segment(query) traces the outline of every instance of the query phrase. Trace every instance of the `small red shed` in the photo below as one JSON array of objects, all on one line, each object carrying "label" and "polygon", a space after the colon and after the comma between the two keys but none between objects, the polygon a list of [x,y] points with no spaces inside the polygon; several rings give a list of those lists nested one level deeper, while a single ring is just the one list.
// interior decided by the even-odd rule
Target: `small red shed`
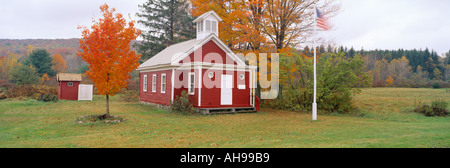
[{"label": "small red shed", "polygon": [[59,73],[57,74],[58,90],[58,95],[57,95],[59,99],[72,100],[78,100],[78,93],[79,85],[82,80],[82,78],[81,74],[60,73]]},{"label": "small red shed", "polygon": [[137,70],[140,71],[140,101],[158,104],[168,105],[178,97],[184,89],[189,95],[190,101],[195,108],[205,113],[218,112],[223,112],[256,111],[255,100],[255,96],[256,66],[249,66],[218,38],[218,23],[222,20],[214,11],[210,11],[193,20],[197,25],[197,38],[169,46],[165,49],[140,65]]}]

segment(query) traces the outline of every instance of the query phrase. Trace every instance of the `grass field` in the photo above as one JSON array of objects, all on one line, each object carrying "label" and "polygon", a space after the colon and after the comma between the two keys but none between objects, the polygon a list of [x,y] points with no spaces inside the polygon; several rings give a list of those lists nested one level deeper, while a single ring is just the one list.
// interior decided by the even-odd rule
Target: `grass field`
[{"label": "grass field", "polygon": [[354,103],[358,109],[350,114],[326,114],[319,112],[318,121],[311,122],[311,112],[295,112],[263,109],[258,113],[202,116],[185,116],[166,112],[148,105],[143,105],[136,102],[121,102],[117,96],[113,97],[110,108],[112,115],[120,115],[128,120],[118,124],[76,124],[72,122],[78,117],[89,114],[102,114],[105,110],[105,102],[103,96],[95,96],[93,101],[60,101],[56,103],[46,103],[33,100],[18,100],[14,99],[0,100],[0,148],[23,147],[39,148],[44,147],[72,148],[99,147],[129,147],[133,148],[150,147],[226,147],[267,147],[271,148],[308,147],[330,147],[334,148],[347,147],[402,147],[413,148],[450,147],[450,117],[427,117],[412,112],[414,101],[430,102],[438,98],[450,102],[450,94],[444,89],[386,88],[370,88],[355,96]]}]

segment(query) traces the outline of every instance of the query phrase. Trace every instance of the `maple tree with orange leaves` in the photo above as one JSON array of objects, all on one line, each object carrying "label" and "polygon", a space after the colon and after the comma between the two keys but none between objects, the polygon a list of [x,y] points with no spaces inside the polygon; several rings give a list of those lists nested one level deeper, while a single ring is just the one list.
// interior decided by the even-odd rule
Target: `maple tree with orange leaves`
[{"label": "maple tree with orange leaves", "polygon": [[53,61],[54,65],[53,69],[57,72],[65,72],[66,68],[67,70],[66,62],[62,57],[60,54],[55,54],[53,57],[52,63]]},{"label": "maple tree with orange leaves", "polygon": [[140,35],[140,31],[134,27],[135,22],[131,21],[127,22],[120,13],[114,14],[115,10],[114,8],[109,9],[109,5],[105,4],[100,6],[103,17],[97,21],[93,20],[94,24],[91,26],[91,30],[83,26],[77,28],[82,30],[82,39],[79,40],[81,51],[77,53],[89,64],[89,69],[86,74],[94,83],[97,90],[98,94],[106,96],[106,118],[110,118],[109,111],[109,96],[113,96],[127,85],[127,81],[131,76],[128,74],[139,66],[138,62],[141,55],[137,55],[130,47],[131,41],[136,39]]}]

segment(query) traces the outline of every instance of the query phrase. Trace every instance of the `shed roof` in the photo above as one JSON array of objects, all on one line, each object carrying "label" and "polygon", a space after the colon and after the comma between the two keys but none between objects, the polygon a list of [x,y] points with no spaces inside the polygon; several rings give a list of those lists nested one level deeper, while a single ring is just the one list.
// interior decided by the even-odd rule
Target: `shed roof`
[{"label": "shed roof", "polygon": [[58,73],[57,76],[57,81],[82,81],[82,75],[80,74],[63,73],[62,73]]}]

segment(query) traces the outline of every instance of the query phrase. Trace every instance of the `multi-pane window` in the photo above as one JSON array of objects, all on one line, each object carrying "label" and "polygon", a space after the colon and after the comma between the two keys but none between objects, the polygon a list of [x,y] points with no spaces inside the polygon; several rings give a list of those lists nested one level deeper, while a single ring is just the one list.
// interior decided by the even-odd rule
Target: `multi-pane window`
[{"label": "multi-pane window", "polygon": [[192,71],[190,74],[189,72],[188,85],[188,94],[194,94],[195,90],[195,75]]},{"label": "multi-pane window", "polygon": [[156,92],[156,84],[157,78],[156,74],[153,74],[152,81],[152,92]]},{"label": "multi-pane window", "polygon": [[166,89],[166,74],[161,74],[161,93],[165,93]]},{"label": "multi-pane window", "polygon": [[146,92],[147,90],[147,75],[144,75],[143,84],[143,91]]}]

